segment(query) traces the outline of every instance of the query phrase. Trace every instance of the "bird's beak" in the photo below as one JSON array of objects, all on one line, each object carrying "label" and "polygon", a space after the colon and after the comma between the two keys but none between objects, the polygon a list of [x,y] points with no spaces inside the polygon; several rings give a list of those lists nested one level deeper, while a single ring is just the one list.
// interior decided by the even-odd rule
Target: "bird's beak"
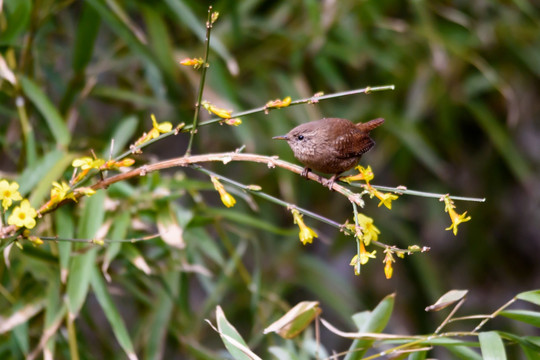
[{"label": "bird's beak", "polygon": [[288,136],[286,135],[282,135],[280,136],[276,136],[271,139],[278,140],[288,140]]}]

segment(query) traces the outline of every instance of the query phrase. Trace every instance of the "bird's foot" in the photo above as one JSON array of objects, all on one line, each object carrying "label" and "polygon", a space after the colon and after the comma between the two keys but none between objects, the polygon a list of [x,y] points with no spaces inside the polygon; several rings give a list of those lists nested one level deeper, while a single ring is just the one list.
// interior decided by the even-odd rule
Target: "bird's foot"
[{"label": "bird's foot", "polygon": [[306,167],[305,167],[302,172],[301,175],[301,176],[306,178],[307,180],[308,176],[308,175],[311,170],[310,168]]},{"label": "bird's foot", "polygon": [[339,174],[335,174],[328,180],[327,181],[325,185],[326,186],[332,191],[333,191],[333,186],[336,180],[339,180]]}]

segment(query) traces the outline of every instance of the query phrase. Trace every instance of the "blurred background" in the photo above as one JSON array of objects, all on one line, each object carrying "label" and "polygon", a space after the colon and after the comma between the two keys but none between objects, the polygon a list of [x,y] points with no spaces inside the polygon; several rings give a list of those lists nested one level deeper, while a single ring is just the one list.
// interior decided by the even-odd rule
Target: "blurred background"
[{"label": "blurred background", "polygon": [[[232,151],[245,145],[245,152],[272,155],[297,163],[286,143],[270,140],[301,123],[325,117],[342,117],[357,122],[383,116],[387,122],[371,134],[377,144],[360,162],[373,167],[375,184],[487,199],[485,203],[455,201],[459,213],[466,211],[473,219],[459,226],[457,237],[445,229],[451,221],[438,200],[403,195],[394,203],[391,211],[368,199],[362,212],[374,219],[382,242],[404,248],[414,244],[430,247],[431,251],[396,260],[393,279],[384,279],[382,250],[355,276],[349,262],[356,252],[355,241],[333,228],[305,217],[306,223],[320,234],[311,246],[301,246],[289,210],[229,188],[238,201],[234,208],[225,210],[207,177],[196,170],[176,169],[110,188],[106,195],[133,218],[124,239],[155,232],[155,220],[161,206],[170,207],[182,226],[185,249],[174,249],[159,240],[122,246],[111,261],[109,289],[132,333],[137,351],[155,355],[147,340],[155,335],[169,358],[210,358],[223,348],[218,336],[201,319],[211,318],[218,303],[256,352],[262,355],[273,341],[260,333],[286,309],[301,300],[319,300],[325,317],[342,329],[354,331],[350,315],[373,307],[390,292],[398,296],[388,332],[415,334],[433,332],[445,315],[423,310],[449,289],[470,289],[462,315],[492,312],[519,292],[536,288],[540,283],[540,172],[540,21],[538,4],[527,1],[331,1],[196,0],[131,1],[56,1],[4,0],[1,18],[0,53],[17,76],[31,80],[45,93],[73,135],[65,148],[56,143],[53,127],[26,89],[3,80],[0,84],[0,177],[21,179],[21,173],[58,148],[68,156],[89,155],[89,148],[107,155],[111,137],[121,129],[129,129],[125,149],[151,127],[150,113],[160,121],[191,124],[201,72],[177,65],[181,58],[204,56],[204,26],[209,4],[221,14],[212,31],[208,73],[203,99],[236,112],[258,107],[273,99],[289,96],[293,99],[393,83],[396,90],[344,97],[247,116],[240,127],[213,125],[201,127],[195,139],[193,154]],[[299,176],[255,163],[205,164],[207,168],[242,183],[260,185],[264,191],[341,223],[353,220],[349,200]],[[1,285],[17,299],[36,295],[27,288],[47,288],[47,281],[34,271],[45,258],[52,264],[51,276],[59,276],[54,244],[45,244],[33,258],[21,251],[11,254],[11,268],[0,265]],[[110,343],[108,324],[90,292],[77,322],[84,358],[101,358],[113,355],[117,346]],[[140,164],[184,155],[189,135],[184,133],[150,145],[137,159]],[[14,101],[24,95],[34,144],[24,143],[21,116]],[[345,351],[350,343],[323,331],[323,342],[330,350]],[[39,318],[29,321],[28,341],[34,346],[42,325]],[[153,271],[149,276],[134,264],[133,251],[142,256]],[[171,310],[160,323],[155,304],[167,300]],[[5,354],[10,347],[15,334],[0,334]],[[56,171],[70,179],[69,161]],[[57,340],[58,354],[66,354],[67,342]],[[151,336],[147,326],[159,324],[162,332]],[[15,305],[0,295],[2,307]],[[50,226],[48,235],[58,234],[60,229]],[[513,329],[514,323],[502,323],[501,328]],[[70,206],[77,227],[76,207]],[[105,216],[115,222],[116,211]]]}]

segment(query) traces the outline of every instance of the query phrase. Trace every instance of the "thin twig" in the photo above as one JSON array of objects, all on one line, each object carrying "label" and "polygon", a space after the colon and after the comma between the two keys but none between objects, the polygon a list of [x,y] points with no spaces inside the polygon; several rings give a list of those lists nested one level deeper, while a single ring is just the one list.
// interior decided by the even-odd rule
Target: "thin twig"
[{"label": "thin twig", "polygon": [[211,22],[212,12],[212,6],[209,6],[207,19],[206,26],[206,30],[205,47],[204,62],[201,71],[201,76],[196,106],[195,108],[193,122],[191,127],[189,143],[186,151],[185,156],[190,156],[194,137],[197,131],[198,124],[198,120],[202,99],[206,74],[208,67],[208,59],[210,43],[210,38],[212,26],[212,20]]}]

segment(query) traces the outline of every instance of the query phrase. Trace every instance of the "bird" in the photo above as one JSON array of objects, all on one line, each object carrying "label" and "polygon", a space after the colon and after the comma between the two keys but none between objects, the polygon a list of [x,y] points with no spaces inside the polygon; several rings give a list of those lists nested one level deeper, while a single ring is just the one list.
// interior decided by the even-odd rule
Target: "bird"
[{"label": "bird", "polygon": [[383,118],[377,118],[364,123],[354,123],[349,120],[341,118],[322,118],[322,119],[305,123],[294,128],[285,135],[272,137],[276,140],[286,140],[293,152],[296,159],[305,165],[301,175],[307,177],[309,172],[313,170],[327,174],[333,174],[326,184],[331,190],[334,183],[342,173],[356,166],[362,155],[373,147],[375,143],[369,135],[370,131],[385,123]]}]

